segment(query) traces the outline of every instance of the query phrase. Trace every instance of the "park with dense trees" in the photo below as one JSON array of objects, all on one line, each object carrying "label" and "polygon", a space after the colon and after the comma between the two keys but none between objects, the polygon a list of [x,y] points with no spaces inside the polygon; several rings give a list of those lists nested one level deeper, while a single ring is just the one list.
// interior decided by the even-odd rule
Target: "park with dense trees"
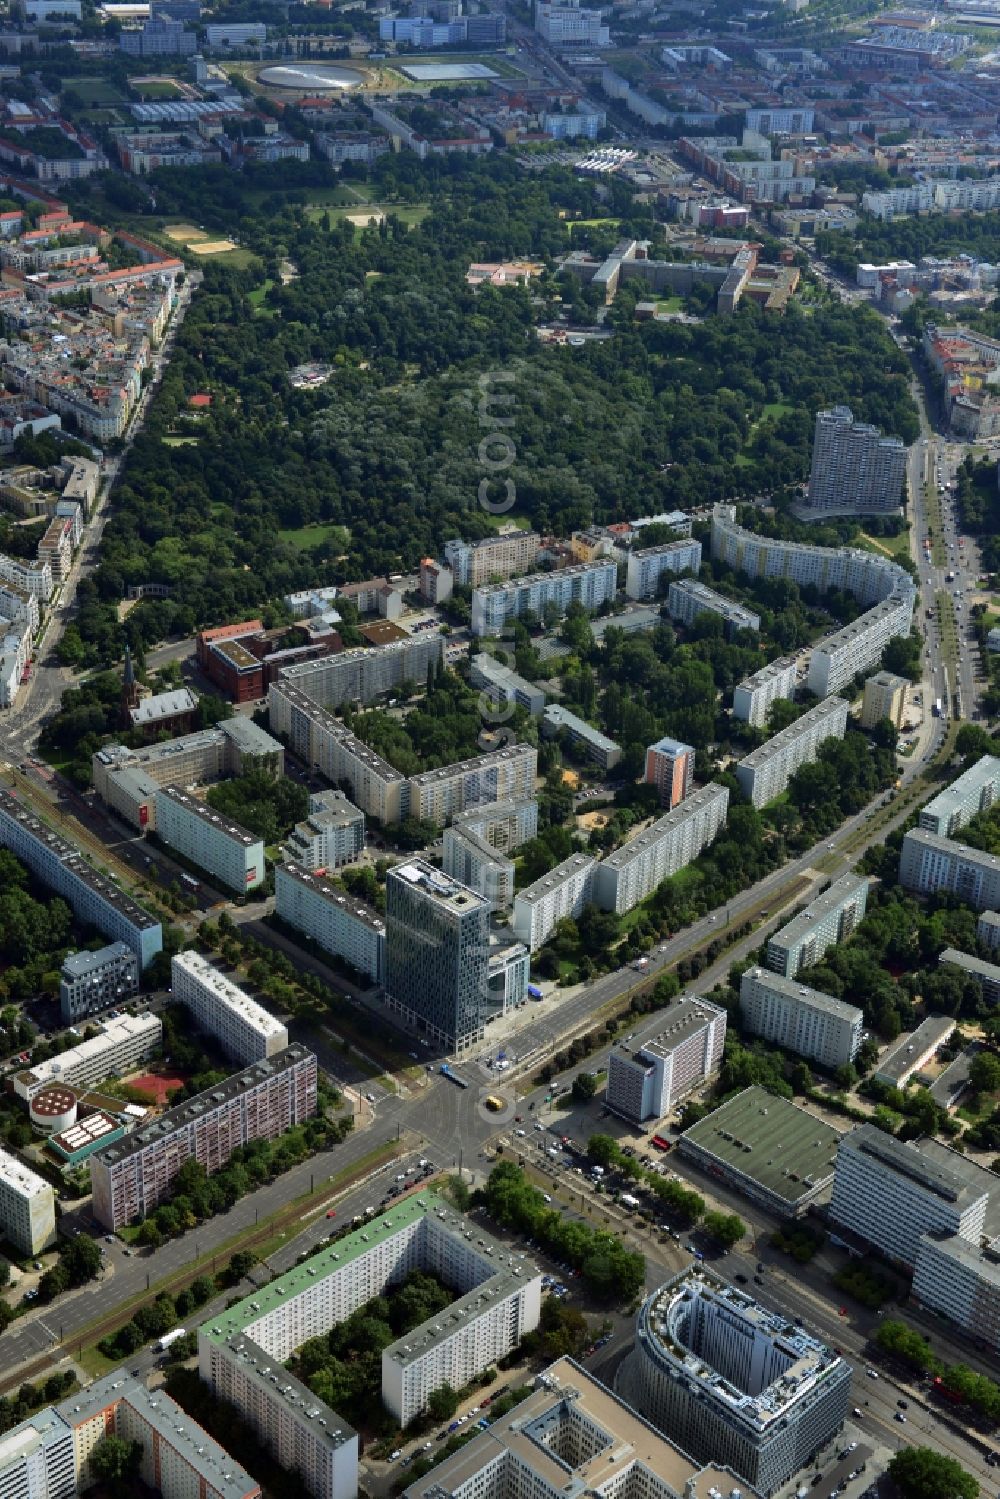
[{"label": "park with dense trees", "polygon": [[[280,597],[294,588],[410,569],[452,534],[482,535],[492,519],[475,503],[480,474],[479,376],[487,371],[509,373],[516,435],[516,515],[556,534],[635,513],[698,505],[726,495],[790,492],[807,475],[815,410],[834,401],[848,401],[858,416],[908,440],[917,433],[905,363],[874,312],[825,302],[768,314],[747,301],[734,317],[639,325],[613,318],[614,338],[571,349],[539,342],[535,325],[563,313],[590,321],[594,298],[572,278],[555,275],[555,258],[570,246],[569,223],[597,219],[572,234],[572,246],[604,254],[624,228],[661,243],[663,232],[648,205],[633,205],[626,184],[613,183],[610,209],[599,202],[597,185],[556,166],[528,175],[507,157],[420,162],[393,156],[373,168],[371,192],[429,209],[416,225],[392,215],[368,230],[308,207],[310,186],[322,163],[270,174],[273,193],[220,168],[160,171],[152,179],[160,218],[184,215],[237,238],[251,255],[244,267],[202,262],[203,275],[146,423],[127,456],[99,567],[81,586],[72,642],[85,664],[108,665],[120,658],[123,634],[135,649],[175,633],[261,611],[267,624],[281,622]],[[514,255],[539,257],[545,270],[532,289],[467,286],[468,263]],[[105,182],[72,186],[81,210],[113,224],[117,210]],[[130,583],[168,583],[170,599],[144,601],[120,624],[116,607]],[[318,389],[295,389],[288,373],[306,360],[330,364],[333,376]],[[208,411],[191,413],[187,398],[204,390],[214,397]],[[282,282],[278,265],[292,261],[296,278]]]}]

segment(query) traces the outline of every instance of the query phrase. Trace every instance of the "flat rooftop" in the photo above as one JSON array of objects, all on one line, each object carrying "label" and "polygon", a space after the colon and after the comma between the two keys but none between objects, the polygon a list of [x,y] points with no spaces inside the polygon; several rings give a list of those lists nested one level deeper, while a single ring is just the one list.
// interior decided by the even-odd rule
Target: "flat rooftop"
[{"label": "flat rooftop", "polygon": [[824,918],[838,911],[846,902],[854,900],[861,891],[867,892],[870,883],[866,878],[847,873],[837,880],[825,891],[809,903],[807,907],[769,939],[769,944],[790,948],[809,935]]},{"label": "flat rooftop", "polygon": [[286,1034],[286,1028],[268,1011],[204,956],[195,950],[188,950],[175,955],[172,960],[172,972],[183,971],[195,980],[210,989],[214,997],[223,1008],[240,1015],[259,1036],[270,1037]]},{"label": "flat rooftop", "polygon": [[854,1006],[765,967],[755,967],[746,971],[744,977],[750,977],[762,983],[770,990],[781,995],[794,1003],[853,1024],[863,1017],[863,1012]]},{"label": "flat rooftop", "polygon": [[211,807],[176,787],[170,785],[159,788],[157,795],[158,804],[161,798],[170,803],[183,809],[211,828],[218,835],[240,843],[247,848],[257,845],[263,848],[262,840],[249,832],[245,828],[214,811]]},{"label": "flat rooftop", "polygon": [[759,617],[756,613],[740,603],[725,596],[696,579],[679,579],[670,585],[670,592],[674,592],[693,599],[707,610],[723,615],[728,622],[746,621],[748,628],[759,629]]},{"label": "flat rooftop", "polygon": [[163,1390],[150,1390],[139,1380],[119,1369],[71,1396],[56,1408],[60,1416],[72,1426],[80,1425],[120,1400],[127,1402],[158,1435],[166,1446],[177,1452],[194,1471],[224,1499],[241,1499],[260,1490],[256,1480]]},{"label": "flat rooftop", "polygon": [[128,1048],[133,1041],[153,1043],[162,1037],[162,1023],[158,1016],[147,1012],[136,1016],[126,1015],[97,1022],[98,1034],[44,1061],[27,1068],[17,1076],[29,1087],[62,1080],[68,1068],[100,1060],[120,1047]]},{"label": "flat rooftop", "polygon": [[936,852],[959,858],[965,863],[986,870],[1000,870],[1000,856],[980,850],[962,842],[959,837],[949,838],[920,827],[909,829],[905,836],[904,843],[909,842]]},{"label": "flat rooftop", "polygon": [[994,984],[1000,983],[1000,966],[982,960],[977,957],[950,947],[942,951],[938,958],[939,964],[949,963],[960,968],[971,975]]},{"label": "flat rooftop", "polygon": [[555,889],[568,880],[585,869],[595,867],[597,862],[593,856],[580,853],[575,853],[527,887],[516,894],[516,901],[532,905],[545,898]]},{"label": "flat rooftop", "polygon": [[986,788],[1000,786],[1000,758],[986,754],[948,786],[940,791],[922,810],[924,814],[948,821],[955,816],[968,816],[970,799],[977,801]]},{"label": "flat rooftop", "polygon": [[787,1100],[771,1094],[765,1089],[754,1084],[688,1129],[681,1140],[728,1168],[751,1178],[770,1193],[792,1204],[832,1177],[840,1135],[834,1128]]},{"label": "flat rooftop", "polygon": [[609,753],[619,751],[621,747],[607,735],[562,705],[553,703],[546,706],[542,713],[543,722],[558,729],[564,728],[595,746]]},{"label": "flat rooftop", "polygon": [[860,1152],[896,1172],[913,1180],[926,1191],[963,1208],[969,1206],[990,1191],[989,1181],[992,1175],[955,1151],[942,1147],[934,1148],[935,1141],[926,1140],[902,1142],[871,1125],[865,1124],[856,1127],[844,1140],[846,1147]]},{"label": "flat rooftop", "polygon": [[817,726],[841,716],[846,708],[845,700],[835,695],[823,700],[738,762],[738,768],[760,768],[777,755],[782,753],[801,736],[811,733]]},{"label": "flat rooftop", "polygon": [[[571,1359],[562,1357],[538,1376],[535,1389],[516,1407],[404,1491],[407,1499],[439,1499],[462,1490],[481,1472],[500,1476],[494,1499],[515,1499],[523,1490],[501,1459],[508,1450],[521,1467],[537,1475],[539,1492],[559,1494],[575,1499],[614,1491],[621,1499],[637,1499],[648,1491],[650,1477],[688,1499],[709,1499],[713,1495],[728,1496],[738,1489],[745,1499],[757,1499],[757,1493],[731,1470],[711,1464],[705,1466],[691,1458]],[[564,1458],[552,1444],[552,1415],[560,1410],[576,1415],[582,1427],[606,1439],[586,1446],[582,1459]]]},{"label": "flat rooftop", "polygon": [[342,1271],[351,1261],[372,1252],[380,1240],[391,1239],[433,1213],[449,1231],[474,1241],[484,1266],[483,1278],[472,1290],[385,1349],[386,1354],[400,1363],[410,1363],[484,1312],[489,1305],[540,1274],[538,1268],[524,1253],[511,1251],[457,1211],[431,1187],[413,1195],[326,1248],[203,1325],[201,1333],[215,1343],[229,1343],[324,1278]]},{"label": "flat rooftop", "polygon": [[287,878],[300,885],[314,895],[321,898],[347,916],[352,917],[380,935],[385,933],[385,923],[375,909],[351,896],[345,891],[330,884],[325,877],[290,862],[286,862],[275,867],[276,880]]},{"label": "flat rooftop", "polygon": [[624,1042],[614,1046],[615,1054],[640,1060],[647,1055],[655,1057],[666,1056],[712,1021],[726,1013],[705,999],[694,997],[683,998],[665,1013],[660,1013],[641,1039],[630,1043]]},{"label": "flat rooftop", "polygon": [[508,761],[528,758],[536,755],[535,747],[525,744],[515,744],[491,751],[481,756],[418,773],[410,778],[410,785],[418,787],[480,771],[485,767],[503,763]]},{"label": "flat rooftop", "polygon": [[160,928],[160,923],[152,915],[134,902],[108,877],[101,875],[87,863],[79,849],[64,840],[36,817],[29,807],[4,788],[0,788],[0,811],[19,822],[26,833],[34,837],[41,849],[60,861],[67,870],[101,898],[105,904],[114,909],[138,931]]},{"label": "flat rooftop", "polygon": [[[386,760],[359,739],[331,712],[287,678],[286,674],[295,668],[284,668],[279,681],[272,683],[268,692],[283,699],[310,722],[318,725],[364,765],[368,771],[388,784],[403,782],[406,778]],[[300,663],[312,667],[325,665],[331,658],[324,658],[316,663]]]},{"label": "flat rooftop", "polygon": [[[781,1313],[768,1310],[746,1293],[700,1263],[693,1263],[670,1278],[646,1302],[640,1314],[639,1334],[653,1343],[666,1363],[695,1383],[704,1398],[749,1422],[764,1438],[776,1423],[790,1418],[796,1403],[839,1367],[842,1372],[845,1366],[837,1353]],[[686,1322],[692,1311],[692,1302],[701,1302],[706,1317],[719,1317],[731,1328],[741,1328],[749,1347],[763,1337],[786,1362],[782,1371],[756,1393],[749,1393],[687,1344]]]},{"label": "flat rooftop", "polygon": [[617,565],[612,559],[599,559],[593,562],[574,564],[550,573],[542,572],[527,574],[517,578],[492,584],[479,585],[474,589],[474,593],[484,597],[505,593],[512,593],[552,581],[588,575],[592,573],[617,569]]},{"label": "flat rooftop", "polygon": [[129,1156],[137,1154],[171,1134],[196,1122],[212,1111],[221,1107],[279,1073],[290,1069],[312,1056],[309,1050],[296,1041],[281,1051],[234,1074],[218,1085],[185,1101],[135,1130],[123,1140],[112,1144],[97,1153],[95,1159],[115,1164]]},{"label": "flat rooftop", "polygon": [[70,980],[82,978],[110,962],[123,961],[133,957],[132,949],[122,942],[114,942],[94,951],[80,951],[69,953],[63,961],[62,970],[63,976]]},{"label": "flat rooftop", "polygon": [[437,905],[462,915],[473,907],[491,909],[491,904],[486,897],[462,884],[451,876],[420,859],[412,859],[395,866],[390,872],[393,877],[419,888],[434,899]]},{"label": "flat rooftop", "polygon": [[927,1053],[940,1047],[948,1040],[955,1028],[956,1021],[952,1017],[936,1016],[927,1016],[913,1032],[903,1035],[875,1068],[875,1076],[891,1083],[901,1080],[912,1070],[917,1059],[923,1059]]},{"label": "flat rooftop", "polygon": [[716,803],[728,801],[728,788],[712,783],[693,792],[670,811],[602,861],[602,868],[623,869],[686,822]]},{"label": "flat rooftop", "polygon": [[[20,1159],[4,1148],[0,1146],[0,1172],[5,1182],[12,1186],[21,1198],[31,1198],[43,1195],[47,1192],[51,1194],[54,1190],[47,1181],[23,1164]],[[0,1452],[2,1452],[2,1439],[0,1439]]]}]

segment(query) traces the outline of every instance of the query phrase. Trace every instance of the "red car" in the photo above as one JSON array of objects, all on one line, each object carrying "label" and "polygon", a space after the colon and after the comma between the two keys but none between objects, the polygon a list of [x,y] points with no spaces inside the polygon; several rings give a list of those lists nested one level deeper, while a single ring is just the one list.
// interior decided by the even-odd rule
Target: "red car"
[{"label": "red car", "polygon": [[326,1212],[326,1219],[333,1219],[336,1215],[336,1210],[332,1209]]}]

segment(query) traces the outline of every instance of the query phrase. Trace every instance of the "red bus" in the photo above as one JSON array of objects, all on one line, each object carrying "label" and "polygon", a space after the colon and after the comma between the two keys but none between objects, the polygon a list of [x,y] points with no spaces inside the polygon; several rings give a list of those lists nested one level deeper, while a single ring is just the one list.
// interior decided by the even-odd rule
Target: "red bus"
[{"label": "red bus", "polygon": [[672,1147],[671,1142],[659,1134],[656,1134],[651,1137],[651,1144],[657,1149],[663,1151],[669,1151]]},{"label": "red bus", "polygon": [[961,1395],[945,1386],[940,1376],[935,1376],[933,1383],[933,1389],[935,1394],[944,1399],[954,1404],[965,1404],[964,1400]]}]

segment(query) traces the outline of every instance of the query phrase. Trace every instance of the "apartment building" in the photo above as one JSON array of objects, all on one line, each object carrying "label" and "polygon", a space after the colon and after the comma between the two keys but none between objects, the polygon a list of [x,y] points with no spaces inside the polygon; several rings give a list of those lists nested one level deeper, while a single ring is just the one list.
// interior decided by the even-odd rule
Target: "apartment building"
[{"label": "apartment building", "polygon": [[440,825],[470,809],[503,801],[519,802],[533,798],[537,773],[537,749],[529,744],[516,744],[504,747],[469,760],[423,772],[411,777],[407,783],[406,800],[410,816]]},{"label": "apartment building", "polygon": [[741,791],[759,809],[784,791],[792,774],[802,765],[816,759],[819,746],[830,738],[843,738],[847,728],[848,706],[846,700],[834,696],[826,699],[737,763],[735,772]]},{"label": "apartment building", "polygon": [[132,826],[147,831],[156,831],[156,789],[171,784],[186,788],[261,769],[272,775],[284,774],[284,752],[281,744],[247,717],[238,715],[211,728],[133,749],[117,744],[104,745],[92,756],[92,773],[95,790],[105,804]]},{"label": "apartment building", "polygon": [[[47,602],[51,597],[54,586],[51,568],[46,560],[27,560],[16,558],[0,553],[0,582],[7,584],[40,603]],[[37,627],[37,613],[34,620]]]},{"label": "apartment building", "polygon": [[949,1041],[955,1029],[955,1021],[951,1016],[927,1015],[913,1032],[903,1034],[883,1055],[873,1075],[874,1080],[895,1088],[904,1089],[910,1080],[920,1074],[923,1069]]},{"label": "apartment building", "polygon": [[326,709],[297,687],[283,679],[270,685],[268,707],[271,728],[287,740],[293,753],[334,784],[346,783],[352,800],[366,814],[384,824],[398,823],[407,813],[406,778],[354,735]]},{"label": "apartment building", "polygon": [[956,1152],[931,1140],[902,1142],[865,1123],[840,1138],[829,1213],[832,1223],[912,1272],[915,1267],[922,1235],[941,1232],[978,1243],[983,1233],[990,1192],[991,1174]]},{"label": "apartment building", "polygon": [[323,707],[334,710],[345,704],[367,704],[397,691],[405,684],[420,688],[426,683],[428,668],[444,664],[444,638],[433,631],[373,647],[350,648],[332,656],[294,663],[279,670],[278,684],[296,687]]},{"label": "apartment building", "polygon": [[1000,912],[989,910],[981,913],[977,922],[977,940],[987,948],[994,951],[1000,948]]},{"label": "apartment building", "polygon": [[1000,758],[985,754],[973,765],[923,807],[918,816],[918,827],[944,838],[949,838],[979,813],[991,807],[1000,795]]},{"label": "apartment building", "polygon": [[643,1040],[615,1043],[609,1054],[605,1104],[613,1113],[640,1127],[649,1119],[659,1120],[670,1114],[687,1094],[710,1078],[721,1063],[727,1023],[726,1011],[701,998],[685,998],[657,1019]]},{"label": "apartment building", "polygon": [[80,851],[57,835],[11,792],[0,788],[0,846],[8,847],[38,880],[66,900],[78,918],[111,939],[123,941],[133,949],[143,969],[162,948],[161,924],[122,893],[110,878],[99,874],[85,861]]},{"label": "apartment building", "polygon": [[[471,542],[456,539],[444,543],[444,555],[458,585],[474,588],[493,581],[507,579],[529,570],[536,560],[541,544],[539,535],[534,532],[514,529]],[[501,402],[504,398],[501,393],[498,398]]]},{"label": "apartment building", "polygon": [[700,614],[710,614],[720,617],[724,623],[726,638],[731,639],[735,633],[745,630],[760,631],[760,616],[732,600],[727,598],[695,579],[683,579],[670,584],[667,597],[667,608],[671,618],[687,627],[692,626]]},{"label": "apartment building", "polygon": [[811,585],[821,592],[836,590],[851,593],[862,605],[870,606],[887,598],[899,589],[913,589],[912,579],[906,571],[884,555],[849,547],[829,548],[807,543],[798,543],[757,535],[737,525],[735,505],[719,504],[712,509],[712,557],[751,578],[785,578],[801,585]]},{"label": "apartment building", "polygon": [[486,838],[459,822],[444,829],[442,866],[444,873],[485,897],[495,911],[509,909],[514,899],[515,869],[514,861],[498,850]]},{"label": "apartment building", "polygon": [[[0,1234],[21,1256],[34,1256],[51,1246],[56,1240],[55,1193],[50,1183],[26,1166],[19,1157],[0,1146]],[[3,1448],[7,1442],[0,1442],[0,1492],[2,1492]]]},{"label": "apartment building", "polygon": [[451,1051],[462,1052],[483,1039],[486,1014],[490,903],[486,898],[419,858],[390,869],[386,886],[386,1003],[426,1032],[433,1041]]},{"label": "apartment building", "polygon": [[90,1454],[101,1439],[110,1435],[141,1445],[142,1455],[139,1476],[148,1489],[159,1492],[163,1499],[259,1499],[260,1485],[162,1389],[151,1390],[141,1381],[119,1368],[44,1413],[56,1416],[69,1434],[76,1479],[75,1488],[83,1489],[94,1479],[89,1464]]},{"label": "apartment building", "polygon": [[194,949],[175,954],[171,961],[171,979],[173,999],[190,1010],[197,1028],[215,1039],[226,1056],[244,1066],[284,1051],[289,1044],[286,1027],[228,978],[203,955]]},{"label": "apartment building", "polygon": [[565,735],[568,742],[605,772],[613,768],[621,759],[622,747],[599,730],[562,705],[553,703],[546,706],[542,714],[541,729],[544,738],[555,738]]},{"label": "apartment building", "polygon": [[713,841],[725,824],[728,806],[729,788],[713,783],[694,792],[677,806],[599,863],[594,873],[594,901],[603,909],[622,914],[637,905],[663,881],[688,865]]},{"label": "apartment building", "polygon": [[497,707],[513,705],[522,707],[534,717],[538,716],[545,706],[546,696],[545,692],[484,651],[480,651],[470,659],[470,681],[473,686],[483,689],[490,702]]},{"label": "apartment building", "polygon": [[161,787],[156,794],[157,833],[165,845],[216,879],[228,889],[240,895],[261,885],[266,877],[263,841],[196,798],[174,786]]},{"label": "apartment building", "polygon": [[646,1299],[639,1313],[635,1347],[619,1371],[616,1386],[621,1396],[696,1459],[727,1465],[763,1495],[771,1495],[802,1469],[841,1428],[850,1407],[851,1364],[800,1326],[791,1326],[786,1315],[769,1311],[702,1263],[693,1263],[670,1278]]},{"label": "apartment building", "polygon": [[510,1010],[527,1004],[527,990],[530,977],[530,954],[523,944],[504,940],[502,936],[496,936],[492,944],[489,955],[487,980],[488,990],[487,998],[490,1016],[507,1014]]},{"label": "apartment building", "polygon": [[627,561],[625,592],[628,597],[634,599],[654,598],[660,594],[665,579],[687,571],[697,573],[701,565],[702,547],[699,541],[688,538],[652,547],[630,550]]},{"label": "apartment building", "polygon": [[945,1317],[980,1347],[984,1344],[994,1357],[1000,1350],[1000,1242],[995,1238],[985,1238],[980,1242],[970,1242],[961,1236],[927,1232],[919,1238],[911,1295],[917,1303]]},{"label": "apartment building", "polygon": [[129,1074],[159,1051],[162,1043],[162,1024],[157,1014],[146,1013],[136,1016],[125,1015],[95,1024],[98,1034],[46,1061],[33,1064],[13,1076],[13,1091],[22,1099],[28,1100],[44,1086],[59,1083],[76,1088],[92,1087],[108,1078],[116,1078]]},{"label": "apartment building", "polygon": [[646,749],[644,783],[656,786],[659,792],[661,804],[672,810],[691,792],[693,784],[695,752],[691,746],[666,736]]},{"label": "apartment building", "polygon": [[898,514],[902,505],[905,480],[906,448],[900,439],[883,437],[879,429],[856,421],[849,407],[840,405],[816,413],[808,502],[801,512],[804,518],[841,514]]},{"label": "apartment building", "polygon": [[602,23],[601,9],[586,9],[575,3],[555,4],[542,0],[537,0],[535,11],[535,29],[544,40],[557,49],[567,47],[599,47],[609,45],[609,27]]},{"label": "apartment building", "polygon": [[765,968],[754,967],[743,973],[740,990],[740,1013],[743,1024],[749,1032],[833,1071],[852,1062],[864,1037],[862,1010]]},{"label": "apartment building", "polygon": [[[425,1409],[428,1396],[445,1381],[460,1389],[513,1348],[539,1322],[542,1278],[532,1261],[492,1239],[479,1227],[471,1234],[468,1222],[431,1189],[410,1197],[202,1325],[199,1334],[199,1373],[215,1394],[234,1405],[285,1467],[297,1466],[307,1492],[320,1499],[353,1499],[357,1457],[356,1437],[335,1413],[283,1371],[273,1384],[266,1377],[310,1337],[321,1336],[414,1269],[433,1272],[453,1288],[458,1298],[444,1311],[382,1350],[382,1398],[398,1425],[405,1426]],[[341,1440],[330,1450],[334,1432]]]},{"label": "apartment building", "polygon": [[782,699],[790,699],[794,696],[797,678],[795,658],[782,658],[763,667],[735,687],[733,699],[733,717],[757,727],[764,727],[772,703]]},{"label": "apartment building", "polygon": [[819,697],[826,697],[849,685],[856,676],[865,674],[880,661],[886,646],[892,639],[910,634],[916,595],[914,585],[910,582],[849,624],[825,637],[812,650],[807,677],[807,687]]},{"label": "apartment building", "polygon": [[1000,1000],[1000,967],[952,947],[947,947],[939,955],[939,964],[947,964],[959,970],[981,986],[984,998],[990,1003],[995,1004]]},{"label": "apartment building", "polygon": [[224,1167],[236,1149],[257,1139],[271,1140],[316,1114],[317,1064],[315,1056],[296,1042],[280,1053],[245,1068],[203,1094],[199,1094],[133,1130],[129,1135],[96,1151],[89,1159],[94,1217],[112,1232],[133,1221],[143,1219],[171,1195],[172,1182],[186,1159],[194,1157],[210,1175]]},{"label": "apartment building", "polygon": [[60,981],[60,1014],[64,1022],[71,1024],[81,1017],[94,1014],[110,1006],[121,1004],[138,992],[140,979],[139,963],[134,951],[123,942],[116,942],[94,951],[70,952],[63,961]]},{"label": "apartment building", "polygon": [[870,881],[866,878],[845,873],[768,940],[766,962],[769,969],[793,980],[800,970],[819,962],[830,947],[847,939],[865,916]]},{"label": "apartment building", "polygon": [[615,599],[617,588],[617,564],[610,560],[600,560],[592,563],[566,567],[549,573],[536,573],[504,583],[477,586],[472,593],[471,620],[472,633],[477,636],[500,636],[509,621],[528,615],[541,620],[549,610],[564,615],[571,604],[576,603],[592,613]]},{"label": "apartment building", "polygon": [[529,1494],[539,1499],[555,1499],[566,1491],[585,1496],[613,1494],[619,1499],[718,1499],[738,1492],[742,1499],[758,1499],[758,1495],[731,1469],[693,1459],[678,1445],[652,1428],[640,1414],[569,1358],[560,1358],[537,1377],[533,1391],[513,1411],[495,1420],[461,1449],[403,1491],[407,1499],[479,1499],[488,1492],[492,1499],[519,1499]]},{"label": "apartment building", "polygon": [[294,827],[287,837],[286,852],[289,858],[309,870],[322,870],[352,863],[361,857],[365,846],[365,814],[340,790],[326,790],[309,796],[309,816]]},{"label": "apartment building", "polygon": [[881,671],[866,680],[860,717],[861,727],[870,729],[887,718],[893,724],[897,731],[901,730],[907,702],[907,695],[910,684],[907,679],[886,671]]},{"label": "apartment building", "polygon": [[977,910],[995,909],[1000,903],[1000,858],[960,844],[918,827],[905,834],[900,855],[899,880],[903,887],[918,894],[952,893]]},{"label": "apartment building", "polygon": [[486,840],[497,851],[510,851],[537,835],[538,823],[538,803],[532,798],[521,800],[508,799],[492,803],[484,803],[457,816],[452,826],[467,830]]},{"label": "apartment building", "polygon": [[385,976],[385,923],[373,908],[323,879],[321,875],[290,861],[275,867],[275,914],[290,926],[312,940],[324,951],[342,960],[361,977],[382,984]]},{"label": "apartment building", "polygon": [[576,920],[594,899],[594,883],[597,861],[591,856],[576,852],[516,895],[514,899],[512,925],[515,934],[533,953],[545,942],[558,922],[567,917]]}]

